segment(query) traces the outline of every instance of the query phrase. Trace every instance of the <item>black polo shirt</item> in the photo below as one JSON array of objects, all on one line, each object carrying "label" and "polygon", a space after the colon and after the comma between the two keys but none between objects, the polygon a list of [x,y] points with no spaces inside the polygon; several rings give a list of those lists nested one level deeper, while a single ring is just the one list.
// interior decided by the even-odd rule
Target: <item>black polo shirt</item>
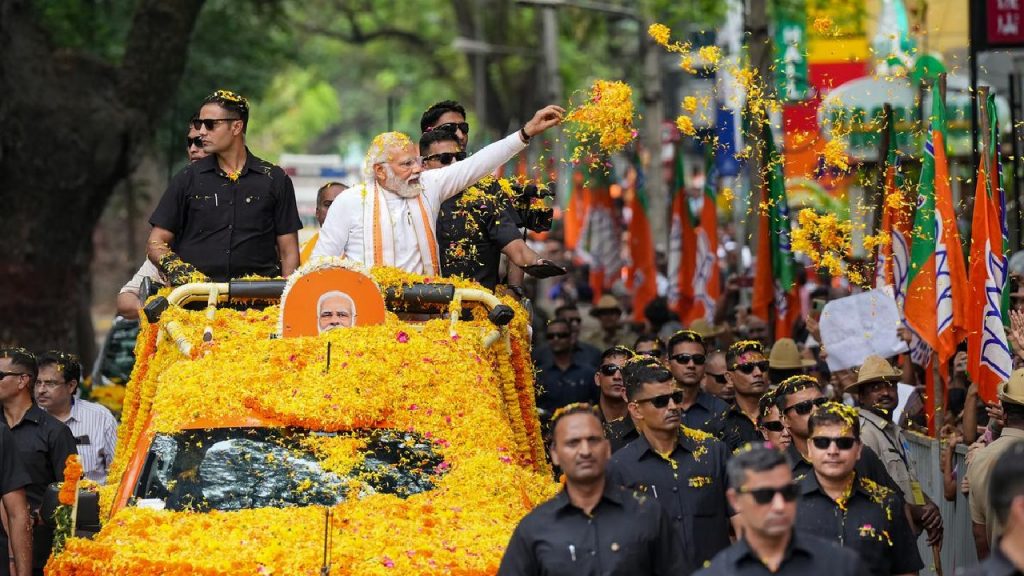
[{"label": "black polo shirt", "polygon": [[[861,456],[855,466],[855,470],[858,476],[866,478],[893,490],[902,499],[900,490],[877,455],[870,447],[862,445]],[[791,443],[787,449],[787,453],[792,467],[793,477],[798,479],[802,477],[813,473],[813,466],[797,449],[795,443]]]},{"label": "black polo shirt", "polygon": [[620,418],[613,420],[607,420],[599,407],[598,412],[605,434],[611,445],[611,451],[614,453],[639,437],[639,433],[636,429],[631,417],[627,414]]},{"label": "black polo shirt", "polygon": [[[592,345],[583,342],[579,342],[573,347],[572,356],[573,360],[576,364],[595,366],[595,369],[601,365],[602,361],[601,355],[603,351]],[[553,362],[553,355],[549,346],[543,345],[534,348],[532,354],[535,365],[539,366]],[[541,332],[541,337],[543,337],[543,332]]]},{"label": "black polo shirt", "polygon": [[560,369],[554,362],[553,357],[550,362],[539,367],[537,378],[538,388],[536,402],[538,408],[546,412],[546,418],[550,418],[554,411],[570,403],[583,402],[596,403],[598,399],[599,389],[594,380],[595,367],[588,365],[579,365],[573,360],[565,370]]},{"label": "black polo shirt", "polygon": [[674,546],[675,534],[664,510],[652,499],[607,483],[601,499],[589,515],[572,503],[564,490],[552,499],[542,504],[525,516],[514,531],[498,570],[498,576],[675,576],[683,573],[683,560],[681,550]]},{"label": "black polo shirt", "polygon": [[436,223],[439,260],[442,276],[460,276],[473,279],[493,291],[499,280],[499,267],[501,250],[511,242],[523,238],[516,224],[516,216],[511,207],[499,202],[491,195],[469,195],[463,192],[443,202]]},{"label": "black polo shirt", "polygon": [[20,422],[10,429],[24,470],[27,474],[30,482],[24,485],[29,506],[34,510],[40,508],[46,488],[49,484],[63,480],[63,474],[67,457],[72,454],[77,454],[76,442],[71,431],[66,425],[50,415],[33,403]]},{"label": "black polo shirt", "polygon": [[895,491],[855,474],[852,491],[842,507],[820,488],[816,474],[811,473],[799,481],[801,494],[797,509],[795,528],[799,531],[835,541],[842,546],[857,551],[873,576],[884,576],[916,572],[924,567],[918,551],[916,541],[904,511],[903,502]]},{"label": "black polo shirt", "polygon": [[709,566],[697,572],[697,576],[772,576],[776,574],[784,574],[788,576],[868,576],[869,572],[856,553],[839,547],[836,543],[811,535],[794,532],[792,534],[781,563],[775,572],[770,571],[746,540],[742,539],[716,555]]},{"label": "black polo shirt", "polygon": [[726,463],[730,454],[725,445],[707,433],[681,427],[678,442],[669,457],[676,466],[654,451],[643,435],[614,454],[609,465],[608,481],[643,492],[648,496],[657,499],[666,509],[676,531],[679,545],[685,557],[685,574],[692,573],[730,544],[729,536],[730,526],[729,517],[732,513],[725,496],[727,488]]},{"label": "black polo shirt", "polygon": [[703,390],[699,390],[694,404],[688,410],[680,410],[681,423],[685,426],[719,436],[724,415],[729,409],[729,404],[719,398],[707,393]]},{"label": "black polo shirt", "polygon": [[750,418],[746,416],[736,404],[728,406],[727,410],[721,415],[718,436],[728,447],[730,451],[734,451],[748,443],[764,441],[764,437]]},{"label": "black polo shirt", "polygon": [[965,570],[961,576],[1019,576],[1024,573],[1024,570],[1018,569],[1003,552],[1000,546],[995,546],[992,550],[990,556],[977,565]]},{"label": "black polo shirt", "polygon": [[281,273],[277,237],[298,231],[302,226],[298,215],[292,182],[282,169],[251,154],[247,149],[247,159],[237,180],[233,181],[219,168],[215,154],[208,156],[186,167],[173,178],[150,219],[150,224],[169,230],[175,236],[171,247],[181,258],[215,281],[221,282],[251,274],[273,277]]},{"label": "black polo shirt", "polygon": [[6,426],[0,426],[0,496],[7,494],[30,484],[31,480],[24,468],[18,453],[17,445],[12,433]]}]

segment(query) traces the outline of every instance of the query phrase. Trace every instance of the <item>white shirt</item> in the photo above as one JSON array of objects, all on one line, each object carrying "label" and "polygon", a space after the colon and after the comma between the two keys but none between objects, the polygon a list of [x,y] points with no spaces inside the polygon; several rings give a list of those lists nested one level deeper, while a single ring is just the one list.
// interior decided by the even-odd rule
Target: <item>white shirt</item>
[{"label": "white shirt", "polygon": [[87,478],[102,485],[106,482],[108,471],[113,460],[117,437],[117,423],[109,409],[99,404],[75,398],[73,401],[69,418],[65,423],[70,429],[75,438],[84,473]]},{"label": "white shirt", "polygon": [[[516,132],[486,147],[467,159],[442,168],[423,171],[419,177],[423,187],[422,197],[430,220],[429,225],[433,230],[442,203],[495,170],[527,147]],[[371,200],[370,196],[374,193],[373,182],[355,186],[338,196],[330,207],[312,256],[342,256],[369,266],[374,262],[364,262],[364,248],[367,242],[373,243],[372,231],[364,230],[362,203]],[[391,215],[395,242],[395,261],[385,263],[413,273],[423,273],[424,267],[412,221],[418,206],[414,199],[408,199],[382,189]]]},{"label": "white shirt", "polygon": [[144,279],[148,277],[154,283],[161,284],[165,281],[161,279],[159,269],[151,262],[147,258],[129,282],[121,288],[119,293],[129,292],[138,295],[140,294],[141,286]]}]

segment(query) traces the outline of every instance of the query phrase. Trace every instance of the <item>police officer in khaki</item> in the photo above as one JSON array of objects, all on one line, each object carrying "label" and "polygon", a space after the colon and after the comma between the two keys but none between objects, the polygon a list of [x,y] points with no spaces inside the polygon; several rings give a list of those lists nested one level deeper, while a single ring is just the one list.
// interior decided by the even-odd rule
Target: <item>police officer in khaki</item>
[{"label": "police officer in khaki", "polygon": [[915,525],[927,531],[929,546],[942,542],[943,525],[940,510],[922,490],[913,462],[907,450],[907,446],[900,427],[892,421],[893,413],[898,403],[897,384],[902,374],[901,370],[892,367],[888,361],[880,356],[869,355],[858,371],[857,381],[845,390],[858,399],[861,428],[861,442],[875,452],[883,462],[887,471],[901,491]]}]

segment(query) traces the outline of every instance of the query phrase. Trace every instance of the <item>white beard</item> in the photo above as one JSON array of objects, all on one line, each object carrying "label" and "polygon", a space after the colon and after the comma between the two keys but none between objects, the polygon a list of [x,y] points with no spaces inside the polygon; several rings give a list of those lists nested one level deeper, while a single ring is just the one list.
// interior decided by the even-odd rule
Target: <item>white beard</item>
[{"label": "white beard", "polygon": [[384,188],[398,195],[403,198],[414,198],[420,195],[423,191],[423,187],[417,176],[410,177],[410,179],[414,178],[418,179],[414,184],[410,184],[408,180],[400,180],[390,166],[385,166],[387,178],[383,185]]}]

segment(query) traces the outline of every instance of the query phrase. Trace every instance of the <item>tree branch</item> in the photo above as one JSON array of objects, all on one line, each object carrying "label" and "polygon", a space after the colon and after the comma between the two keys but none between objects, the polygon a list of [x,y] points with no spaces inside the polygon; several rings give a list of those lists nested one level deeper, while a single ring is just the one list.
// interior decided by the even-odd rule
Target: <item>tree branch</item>
[{"label": "tree branch", "polygon": [[430,41],[417,33],[389,26],[383,27],[367,32],[363,31],[356,21],[353,14],[345,11],[350,24],[350,29],[348,33],[316,24],[306,23],[298,23],[299,27],[306,32],[337,40],[348,44],[363,45],[382,40],[396,40],[402,43],[414,47],[429,63],[435,76],[448,80],[453,79],[447,64],[434,56],[435,45]]}]

